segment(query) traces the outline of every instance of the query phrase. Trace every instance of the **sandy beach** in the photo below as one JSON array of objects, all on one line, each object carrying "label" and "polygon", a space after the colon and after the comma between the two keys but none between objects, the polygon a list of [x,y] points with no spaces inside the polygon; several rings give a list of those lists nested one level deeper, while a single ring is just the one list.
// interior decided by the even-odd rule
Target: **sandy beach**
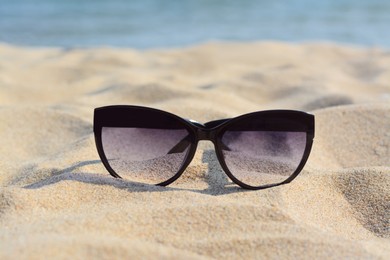
[{"label": "sandy beach", "polygon": [[[140,259],[235,259],[239,258],[302,259],[390,259],[390,51],[378,48],[363,48],[322,43],[290,44],[277,42],[235,43],[212,42],[182,49],[142,50],[114,48],[31,48],[0,44],[0,259],[88,258],[105,259],[135,258]],[[167,187],[134,184],[111,177],[101,163],[95,147],[92,125],[93,108],[112,104],[128,104],[154,107],[202,122],[268,109],[296,109],[310,112],[316,116],[316,135],[309,161],[301,174],[290,184],[264,190],[250,191],[231,185],[219,165],[210,142],[201,142],[192,163],[179,180]]]}]

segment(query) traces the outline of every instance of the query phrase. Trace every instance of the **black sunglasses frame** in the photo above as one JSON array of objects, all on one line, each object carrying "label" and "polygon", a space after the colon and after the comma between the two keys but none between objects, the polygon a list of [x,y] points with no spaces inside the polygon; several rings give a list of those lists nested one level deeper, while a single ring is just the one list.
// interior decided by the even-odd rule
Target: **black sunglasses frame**
[{"label": "black sunglasses frame", "polygon": [[[125,105],[115,105],[96,108],[94,109],[94,131],[95,141],[98,153],[103,164],[110,174],[116,178],[121,178],[111,167],[104,152],[102,141],[102,127],[132,127],[131,116],[135,113],[139,116],[151,122],[159,121],[161,117],[169,117],[175,120],[188,131],[189,135],[187,140],[190,144],[189,150],[178,172],[169,179],[155,185],[164,186],[171,184],[181,176],[191,162],[197,149],[198,142],[202,140],[210,140],[214,145],[217,158],[222,168],[229,178],[236,184],[243,188],[254,190],[269,188],[289,183],[296,178],[303,168],[307,161],[312,147],[314,137],[315,123],[314,115],[300,111],[290,110],[270,110],[254,112],[242,115],[234,118],[215,120],[202,124],[192,120],[188,120],[171,113],[153,108],[148,107]],[[240,120],[255,116],[270,118],[279,117],[300,122],[302,126],[296,129],[292,126],[286,126],[286,131],[295,131],[306,132],[306,144],[302,158],[296,170],[285,180],[279,183],[256,186],[251,186],[240,181],[231,173],[225,162],[222,150],[222,137],[224,133],[231,125]]]}]

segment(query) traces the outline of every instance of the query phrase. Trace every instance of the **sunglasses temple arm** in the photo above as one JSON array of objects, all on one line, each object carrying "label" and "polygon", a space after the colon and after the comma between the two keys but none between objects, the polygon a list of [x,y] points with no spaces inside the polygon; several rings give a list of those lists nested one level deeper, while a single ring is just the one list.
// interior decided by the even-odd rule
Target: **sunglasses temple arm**
[{"label": "sunglasses temple arm", "polygon": [[190,137],[191,136],[187,135],[177,144],[171,149],[169,150],[167,154],[180,153],[184,152],[186,148],[190,145]]},{"label": "sunglasses temple arm", "polygon": [[[184,138],[177,144],[171,149],[169,150],[167,154],[181,153],[185,151],[186,148],[190,145],[189,136],[188,134],[185,138]],[[222,149],[227,151],[231,151],[231,149],[223,143],[222,144]]]}]

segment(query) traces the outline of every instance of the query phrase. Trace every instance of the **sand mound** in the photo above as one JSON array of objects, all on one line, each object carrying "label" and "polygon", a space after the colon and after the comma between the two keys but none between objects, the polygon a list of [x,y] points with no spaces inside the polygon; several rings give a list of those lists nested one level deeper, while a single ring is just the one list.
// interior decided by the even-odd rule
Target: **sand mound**
[{"label": "sand mound", "polygon": [[315,111],[316,119],[316,133],[314,149],[313,153],[309,160],[309,165],[315,167],[328,168],[344,168],[374,166],[390,166],[390,105],[386,104],[373,104],[371,105],[361,105],[338,107]]},{"label": "sand mound", "polygon": [[[144,51],[109,49],[32,49],[1,45],[0,52],[0,150],[0,259],[29,258],[186,258],[291,258],[370,258],[385,259],[390,257],[389,207],[390,195],[390,87],[390,56],[387,51],[318,44],[290,45],[279,43],[224,44],[212,43],[179,50],[162,50]],[[312,110],[316,117],[316,135],[312,153],[303,172],[290,184],[265,190],[249,191],[237,187],[226,177],[218,163],[212,145],[201,142],[192,163],[179,180],[168,187],[151,186],[112,178],[103,167],[97,155],[92,130],[93,107],[118,103],[148,105],[203,122],[219,118],[230,117],[256,110],[279,108]]]},{"label": "sand mound", "polygon": [[390,203],[390,190],[382,183],[389,183],[390,177],[388,169],[384,168],[375,169],[369,168],[359,168],[347,174],[343,174],[336,177],[335,181],[344,196],[353,209],[353,213],[356,219],[367,229],[378,236],[388,238],[390,237]]}]

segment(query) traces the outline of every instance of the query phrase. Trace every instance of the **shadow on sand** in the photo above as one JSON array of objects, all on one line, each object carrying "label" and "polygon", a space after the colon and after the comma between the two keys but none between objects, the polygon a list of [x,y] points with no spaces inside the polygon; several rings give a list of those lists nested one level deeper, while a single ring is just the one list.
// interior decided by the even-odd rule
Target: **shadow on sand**
[{"label": "shadow on sand", "polygon": [[213,150],[205,150],[202,158],[202,162],[208,164],[208,169],[205,177],[208,187],[202,190],[177,187],[161,186],[151,185],[133,182],[124,179],[114,178],[107,174],[90,173],[81,171],[80,168],[90,165],[100,164],[101,160],[91,160],[79,162],[67,168],[59,170],[50,170],[51,176],[23,187],[27,189],[37,189],[63,181],[74,181],[97,185],[108,185],[119,189],[123,189],[132,192],[153,192],[176,191],[181,190],[216,196],[221,195],[239,192],[246,192],[247,190],[241,188],[231,182],[221,168]]}]

